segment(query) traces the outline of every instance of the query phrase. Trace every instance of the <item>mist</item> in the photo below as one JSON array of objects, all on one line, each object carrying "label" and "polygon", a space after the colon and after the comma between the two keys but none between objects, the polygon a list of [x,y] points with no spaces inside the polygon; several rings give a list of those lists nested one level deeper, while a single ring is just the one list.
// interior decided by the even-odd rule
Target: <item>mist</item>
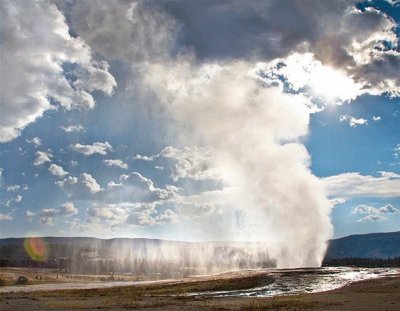
[{"label": "mist", "polygon": [[284,93],[279,86],[269,86],[262,82],[251,63],[240,61],[217,64],[196,65],[189,57],[174,62],[148,65],[145,70],[145,84],[152,89],[175,122],[174,126],[181,128],[179,138],[182,144],[202,144],[210,148],[213,154],[209,168],[218,171],[220,178],[229,191],[229,198],[225,198],[225,225],[221,233],[221,228],[211,228],[206,224],[206,231],[215,232],[216,237],[220,236],[229,241],[262,241],[262,251],[275,260],[278,267],[291,267],[320,266],[326,247],[326,241],[331,237],[332,229],[329,216],[330,206],[320,182],[310,171],[310,157],[303,143],[308,133],[310,112],[308,99],[301,95]]}]

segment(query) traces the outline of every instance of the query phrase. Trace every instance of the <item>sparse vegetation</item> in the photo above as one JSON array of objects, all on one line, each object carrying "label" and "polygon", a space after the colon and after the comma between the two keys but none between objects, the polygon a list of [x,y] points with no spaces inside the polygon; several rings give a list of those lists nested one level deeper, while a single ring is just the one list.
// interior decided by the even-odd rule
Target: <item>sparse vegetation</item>
[{"label": "sparse vegetation", "polygon": [[16,281],[15,284],[18,285],[24,285],[28,283],[28,278],[24,276],[19,276]]},{"label": "sparse vegetation", "polygon": [[400,256],[396,257],[390,258],[383,259],[385,258],[349,258],[331,259],[327,259],[323,262],[322,266],[341,266],[364,267],[368,268],[389,267],[400,267]]}]

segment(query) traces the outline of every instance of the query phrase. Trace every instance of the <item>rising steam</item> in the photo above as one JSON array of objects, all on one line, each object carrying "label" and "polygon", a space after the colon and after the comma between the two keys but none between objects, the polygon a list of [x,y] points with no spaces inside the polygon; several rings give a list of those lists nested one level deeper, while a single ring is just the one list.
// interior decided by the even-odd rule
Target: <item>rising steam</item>
[{"label": "rising steam", "polygon": [[[196,66],[189,58],[166,64],[151,64],[145,68],[145,84],[156,93],[161,103],[182,129],[181,134],[181,141],[186,144],[201,143],[212,148],[214,156],[210,165],[219,171],[224,183],[231,190],[224,217],[231,218],[230,225],[213,229],[221,231],[225,240],[240,240],[263,241],[263,251],[276,261],[279,267],[319,266],[322,261],[327,241],[331,235],[332,229],[329,216],[329,205],[320,182],[310,171],[310,157],[301,140],[308,132],[310,110],[307,106],[307,100],[304,96],[284,93],[278,86],[266,86],[254,73],[253,66],[247,62],[233,62],[222,65],[218,64]],[[240,226],[235,225],[240,217]]]}]

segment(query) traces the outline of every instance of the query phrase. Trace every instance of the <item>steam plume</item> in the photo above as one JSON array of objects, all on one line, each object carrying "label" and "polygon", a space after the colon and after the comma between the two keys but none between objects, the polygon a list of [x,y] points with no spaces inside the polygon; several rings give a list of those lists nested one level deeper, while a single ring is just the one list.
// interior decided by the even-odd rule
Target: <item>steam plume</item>
[{"label": "steam plume", "polygon": [[[319,181],[309,170],[310,157],[300,139],[308,134],[309,117],[310,113],[306,105],[307,101],[303,96],[283,93],[278,87],[265,87],[256,75],[252,75],[252,66],[246,62],[233,62],[222,65],[217,64],[195,65],[190,60],[186,59],[169,64],[152,64],[146,68],[145,83],[157,93],[160,101],[182,128],[182,141],[187,143],[195,141],[202,142],[211,147],[214,153],[212,165],[220,171],[223,181],[229,188],[232,196],[227,204],[225,216],[231,218],[230,226],[224,228],[224,237],[233,240],[244,240],[263,241],[264,250],[277,261],[277,267],[319,266],[325,250],[325,244],[332,232],[329,216],[329,205]],[[240,211],[241,226],[235,226],[234,210]]]}]

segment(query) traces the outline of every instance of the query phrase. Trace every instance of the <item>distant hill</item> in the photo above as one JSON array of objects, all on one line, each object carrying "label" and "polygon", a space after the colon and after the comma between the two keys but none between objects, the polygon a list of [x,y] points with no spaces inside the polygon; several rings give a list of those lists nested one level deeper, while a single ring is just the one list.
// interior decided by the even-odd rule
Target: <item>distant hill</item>
[{"label": "distant hill", "polygon": [[354,235],[332,240],[329,243],[325,258],[326,260],[348,258],[385,258],[391,257],[391,258],[400,256],[400,230],[399,232],[381,233],[377,233]]},{"label": "distant hill", "polygon": [[[133,272],[140,274],[147,273],[160,273],[166,276],[170,276],[174,273],[179,275],[193,273],[193,269],[204,272],[215,272],[236,269],[276,267],[275,259],[269,257],[267,249],[259,242],[186,242],[139,238],[135,239],[122,238],[108,239],[102,239],[86,237],[42,237],[48,247],[44,261],[32,258],[24,248],[24,238],[12,238],[0,239],[0,266],[45,267],[62,269],[67,271],[80,273]],[[400,232],[354,235],[329,241],[324,263],[329,265],[364,265],[371,266],[370,262],[362,262],[344,261],[340,259],[358,258],[377,258],[381,261],[373,262],[377,266],[382,265],[381,260],[400,256]]]},{"label": "distant hill", "polygon": [[186,242],[139,238],[131,239],[125,238],[103,239],[84,237],[42,237],[41,240],[45,242],[46,255],[41,258],[33,252],[25,251],[24,246],[24,238],[14,238],[0,239],[0,266],[57,268],[67,271],[78,273],[99,273],[114,272],[142,274],[156,273],[165,276],[179,276],[207,272],[217,272],[241,268],[241,269],[275,267],[277,263],[268,256],[267,248],[259,246],[258,242]]}]

